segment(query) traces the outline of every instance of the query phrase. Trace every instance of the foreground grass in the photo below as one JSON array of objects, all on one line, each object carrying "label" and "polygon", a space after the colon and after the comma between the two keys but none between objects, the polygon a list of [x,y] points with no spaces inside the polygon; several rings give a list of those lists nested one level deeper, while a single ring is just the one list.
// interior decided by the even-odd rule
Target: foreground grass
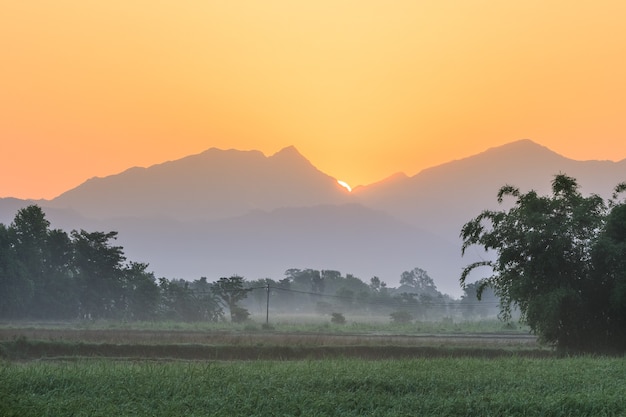
[{"label": "foreground grass", "polygon": [[197,416],[462,416],[609,416],[626,414],[626,401],[623,396],[626,391],[626,358],[598,358],[528,359],[515,357],[488,360],[464,358],[450,359],[419,359],[368,361],[345,359],[313,361],[193,362],[132,362],[104,361],[0,363],[0,415],[7,416]]}]

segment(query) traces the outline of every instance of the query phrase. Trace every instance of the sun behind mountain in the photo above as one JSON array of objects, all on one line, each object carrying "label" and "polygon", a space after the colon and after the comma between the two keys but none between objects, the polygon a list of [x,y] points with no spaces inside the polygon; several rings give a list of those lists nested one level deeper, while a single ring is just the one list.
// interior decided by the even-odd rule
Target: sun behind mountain
[{"label": "sun behind mountain", "polygon": [[348,190],[350,192],[352,192],[352,188],[345,182],[341,180],[337,180],[337,183],[341,186]]}]

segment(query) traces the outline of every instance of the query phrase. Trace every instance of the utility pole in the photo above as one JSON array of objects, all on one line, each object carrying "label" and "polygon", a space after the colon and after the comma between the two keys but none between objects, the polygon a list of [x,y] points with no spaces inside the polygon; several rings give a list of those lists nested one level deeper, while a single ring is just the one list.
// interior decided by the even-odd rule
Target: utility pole
[{"label": "utility pole", "polygon": [[268,282],[266,288],[267,293],[266,310],[266,327],[269,327],[269,308],[270,290],[270,285]]}]

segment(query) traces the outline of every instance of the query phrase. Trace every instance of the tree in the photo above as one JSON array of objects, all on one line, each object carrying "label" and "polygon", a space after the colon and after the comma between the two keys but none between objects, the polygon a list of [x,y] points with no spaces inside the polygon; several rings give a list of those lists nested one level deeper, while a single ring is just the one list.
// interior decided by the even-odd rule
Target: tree
[{"label": "tree", "polygon": [[207,278],[203,277],[198,280],[191,282],[180,279],[167,280],[166,278],[160,278],[158,284],[161,291],[161,316],[171,320],[191,322],[206,321],[217,322],[223,319],[223,309],[217,296],[212,290],[212,284],[207,283]]},{"label": "tree", "polygon": [[160,299],[160,291],[153,273],[147,271],[148,264],[135,262],[131,262],[128,266],[123,269],[122,280],[123,286],[125,317],[132,320],[153,320],[157,317],[157,312]]},{"label": "tree", "polygon": [[213,284],[212,291],[223,301],[230,312],[231,321],[236,322],[243,322],[248,318],[249,312],[244,308],[238,306],[238,302],[246,298],[250,289],[245,288],[243,277],[234,275],[228,278],[224,277],[221,278]]},{"label": "tree", "polygon": [[0,318],[20,318],[27,314],[34,292],[34,283],[25,276],[23,269],[17,258],[17,254],[11,230],[0,223]]},{"label": "tree", "polygon": [[[580,194],[576,180],[560,173],[552,181],[552,196],[540,196],[534,191],[522,193],[515,187],[508,185],[501,188],[497,196],[499,204],[508,196],[516,199],[511,209],[496,211],[486,210],[463,226],[461,236],[463,240],[462,253],[471,245],[480,245],[487,251],[495,252],[496,260],[475,262],[465,268],[459,280],[464,287],[468,276],[475,268],[489,266],[494,274],[478,281],[477,294],[479,298],[486,287],[491,287],[500,299],[500,317],[509,320],[513,306],[519,306],[521,318],[543,341],[554,344],[560,349],[589,351],[614,344],[615,339],[607,336],[605,323],[614,321],[614,315],[603,306],[607,304],[616,281],[604,283],[619,267],[609,266],[611,257],[604,257],[605,271],[598,270],[599,260],[594,260],[594,252],[598,251],[599,237],[604,235],[608,254],[619,253],[619,245],[624,243],[624,235],[617,233],[616,243],[610,239],[610,234],[606,228],[607,208],[602,198],[596,195],[585,197]],[[613,215],[617,222],[623,206],[613,204],[610,219]],[[626,185],[616,187],[616,193],[624,189]]]},{"label": "tree", "polygon": [[112,245],[110,241],[116,239],[118,232],[87,232],[83,230],[79,232],[73,230],[72,235],[75,253],[74,265],[76,270],[79,287],[81,306],[80,312],[83,317],[98,318],[113,318],[117,312],[123,311],[123,296],[124,280],[123,263],[125,259],[122,247]]},{"label": "tree", "polygon": [[401,274],[400,283],[401,286],[411,287],[414,292],[419,294],[426,293],[435,296],[440,295],[433,280],[426,271],[417,267],[410,271],[405,271]]},{"label": "tree", "polygon": [[50,224],[41,208],[36,205],[31,205],[18,211],[9,228],[0,223],[0,318],[28,318],[63,319],[81,317],[122,317],[134,319],[152,318],[157,312],[160,300],[160,291],[152,274],[146,271],[148,265],[132,262],[126,266],[122,247],[112,245],[111,241],[117,237],[117,232],[100,232],[72,231],[71,236],[61,229],[50,229]]},{"label": "tree", "polygon": [[613,208],[607,218],[606,223],[594,248],[592,256],[594,267],[594,281],[597,282],[597,287],[594,308],[599,313],[602,326],[596,328],[606,338],[610,339],[614,345],[626,350],[626,219],[626,205],[620,205]]},{"label": "tree", "polygon": [[13,271],[4,279],[11,282],[7,294],[12,298],[19,293],[20,312],[21,317],[44,318],[67,318],[74,317],[78,303],[74,279],[71,272],[72,264],[72,243],[66,232],[58,229],[50,230],[50,224],[41,208],[36,205],[31,205],[18,211],[11,226],[3,232],[5,245],[3,249],[5,267]]},{"label": "tree", "polygon": [[32,293],[28,299],[22,300],[27,311],[27,315],[31,317],[40,317],[40,309],[47,304],[47,295],[44,289],[48,278],[49,261],[48,244],[48,237],[50,224],[41,208],[35,205],[31,205],[18,211],[12,223],[9,228],[11,243],[14,249],[15,261],[18,265],[19,270],[17,275],[18,279],[23,280],[25,288],[32,287]]},{"label": "tree", "polygon": [[[294,268],[286,270],[285,274],[297,289],[319,293],[323,293],[325,286],[325,275],[322,275],[319,270],[307,269],[302,270]],[[333,271],[329,271],[332,275]]]},{"label": "tree", "polygon": [[61,319],[76,318],[79,305],[79,295],[77,289],[73,266],[73,247],[71,239],[65,231],[58,229],[48,231],[47,246],[46,272],[46,276],[40,286],[40,304],[35,307],[41,317],[55,317]]},{"label": "tree", "polygon": [[386,291],[387,284],[378,277],[377,276],[373,276],[370,280],[370,282],[369,287],[372,292],[376,293],[380,293]]},{"label": "tree", "polygon": [[498,309],[499,301],[492,289],[489,287],[483,288],[480,298],[478,296],[478,283],[473,282],[471,283],[466,283],[463,289],[464,293],[461,298],[459,305],[463,312],[463,316],[473,316],[486,317],[490,315],[492,316],[496,314]]}]

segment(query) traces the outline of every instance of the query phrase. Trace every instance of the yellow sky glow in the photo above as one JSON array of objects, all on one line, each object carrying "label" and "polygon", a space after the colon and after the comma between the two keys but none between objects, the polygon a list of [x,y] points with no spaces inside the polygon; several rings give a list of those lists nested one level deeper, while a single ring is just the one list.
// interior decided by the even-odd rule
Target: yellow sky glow
[{"label": "yellow sky glow", "polygon": [[275,0],[253,2],[217,1],[156,2],[146,0],[89,2],[81,0],[33,1],[0,2],[0,197],[51,198],[91,177],[114,174],[132,166],[147,166],[213,148],[259,149],[268,155],[293,144],[321,170],[352,185],[372,183],[401,170],[411,175],[427,167],[474,154],[487,148],[527,137],[573,159],[626,159],[626,1],[541,2],[445,1],[438,2],[361,0],[300,2]]}]

